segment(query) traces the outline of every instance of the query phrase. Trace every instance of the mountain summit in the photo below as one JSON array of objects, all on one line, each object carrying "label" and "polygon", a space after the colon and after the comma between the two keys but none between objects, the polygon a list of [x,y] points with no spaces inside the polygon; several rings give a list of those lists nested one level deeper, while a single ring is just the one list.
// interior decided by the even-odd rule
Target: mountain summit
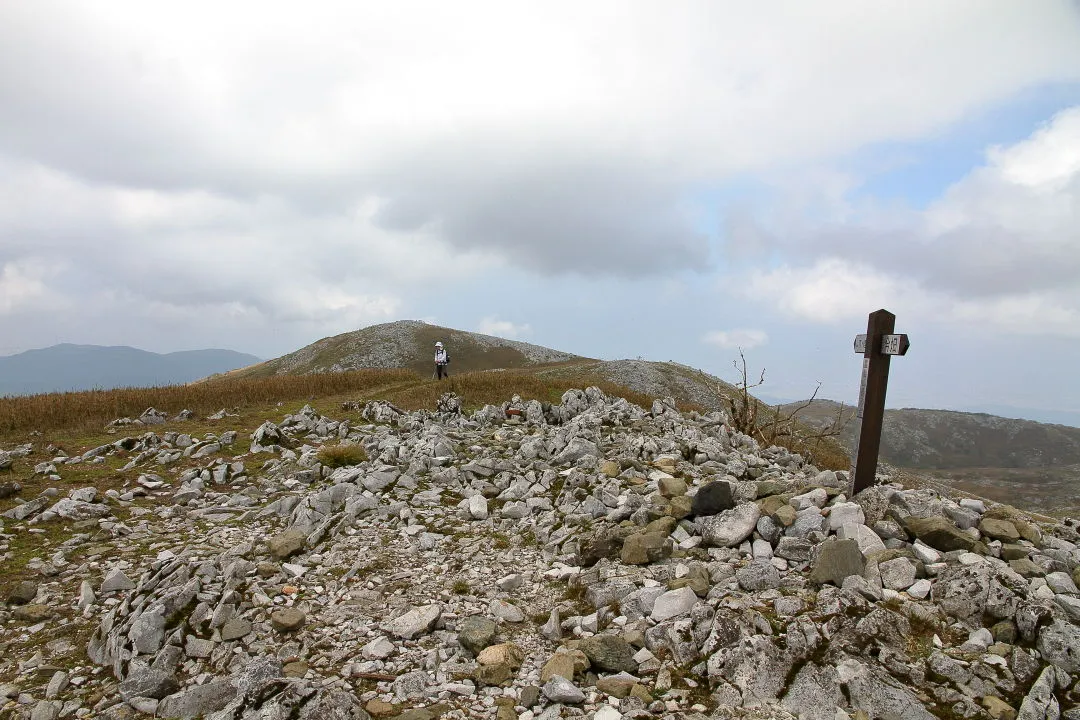
[{"label": "mountain summit", "polygon": [[528,343],[434,325],[412,319],[372,326],[323,339],[294,352],[241,371],[239,375],[258,376],[323,372],[337,372],[367,368],[407,368],[422,373],[431,373],[433,366],[434,342],[443,341],[451,357],[450,373],[516,368],[580,359],[579,356]]}]

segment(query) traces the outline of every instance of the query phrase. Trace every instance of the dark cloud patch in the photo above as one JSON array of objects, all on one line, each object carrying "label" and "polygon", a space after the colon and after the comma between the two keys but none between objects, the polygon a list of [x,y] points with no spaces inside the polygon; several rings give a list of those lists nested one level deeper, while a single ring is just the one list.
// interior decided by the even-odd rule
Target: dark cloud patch
[{"label": "dark cloud patch", "polygon": [[497,253],[523,268],[543,274],[572,273],[635,277],[678,271],[705,271],[710,263],[707,241],[682,200],[684,187],[651,177],[650,168],[625,164],[573,161],[568,150],[564,162],[549,157],[536,165],[523,165],[511,173],[500,167],[470,166],[466,175],[459,165],[447,170],[420,170],[395,179],[375,220],[381,227],[408,232],[426,226],[435,226],[446,241],[461,250],[482,250]]}]

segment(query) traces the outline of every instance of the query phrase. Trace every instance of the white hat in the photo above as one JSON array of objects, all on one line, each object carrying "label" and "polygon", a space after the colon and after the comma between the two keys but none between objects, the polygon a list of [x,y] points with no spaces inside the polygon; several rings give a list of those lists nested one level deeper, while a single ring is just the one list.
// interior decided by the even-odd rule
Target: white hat
[{"label": "white hat", "polygon": [[441,347],[443,346],[442,342],[436,342],[435,345],[437,347]]}]

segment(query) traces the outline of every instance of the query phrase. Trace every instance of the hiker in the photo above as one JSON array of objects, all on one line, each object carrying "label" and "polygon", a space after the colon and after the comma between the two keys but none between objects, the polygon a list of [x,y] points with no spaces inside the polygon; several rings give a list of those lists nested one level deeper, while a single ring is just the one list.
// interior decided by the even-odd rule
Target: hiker
[{"label": "hiker", "polygon": [[449,357],[444,347],[442,342],[435,342],[435,359],[436,377],[440,380],[448,376],[446,367],[449,363]]}]

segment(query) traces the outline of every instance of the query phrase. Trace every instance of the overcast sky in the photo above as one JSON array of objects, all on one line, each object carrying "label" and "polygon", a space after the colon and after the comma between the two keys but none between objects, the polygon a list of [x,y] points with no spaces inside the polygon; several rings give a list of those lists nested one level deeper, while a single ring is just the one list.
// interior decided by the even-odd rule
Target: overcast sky
[{"label": "overcast sky", "polygon": [[872,309],[888,308],[912,341],[909,355],[893,361],[889,405],[964,409],[1001,406],[1080,412],[1080,2],[1065,0],[750,2],[336,2],[70,1],[0,2],[0,355],[63,342],[129,345],[157,352],[220,346],[273,358],[329,335],[409,317],[512,337],[595,357],[676,360],[734,379],[731,361],[742,347],[754,368],[767,367],[766,395],[805,397],[820,380],[825,397],[856,399],[860,364],[851,344]]}]

